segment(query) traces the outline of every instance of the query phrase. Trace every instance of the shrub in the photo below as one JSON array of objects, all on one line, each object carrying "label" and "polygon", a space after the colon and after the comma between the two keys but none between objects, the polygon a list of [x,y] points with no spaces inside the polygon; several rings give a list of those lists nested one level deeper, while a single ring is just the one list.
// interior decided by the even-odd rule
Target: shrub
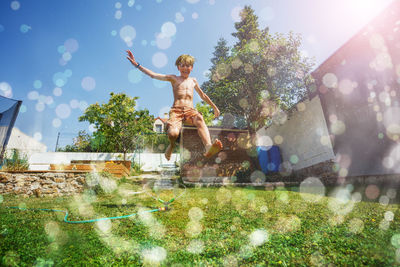
[{"label": "shrub", "polygon": [[13,149],[11,158],[8,158],[6,153],[3,163],[3,165],[2,170],[9,171],[24,171],[29,169],[29,164],[28,159],[26,155],[21,155],[21,154],[17,149]]},{"label": "shrub", "polygon": [[131,167],[131,170],[130,175],[133,176],[137,176],[143,173],[142,166],[143,165],[141,165],[136,162],[135,161]]}]

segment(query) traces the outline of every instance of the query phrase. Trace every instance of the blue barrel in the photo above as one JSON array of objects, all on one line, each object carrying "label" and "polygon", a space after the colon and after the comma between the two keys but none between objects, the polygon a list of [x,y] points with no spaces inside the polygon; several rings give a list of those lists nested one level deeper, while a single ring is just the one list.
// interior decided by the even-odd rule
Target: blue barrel
[{"label": "blue barrel", "polygon": [[257,152],[258,158],[261,168],[263,172],[263,173],[267,174],[268,172],[268,167],[269,159],[268,150],[272,147],[262,146],[257,146]]},{"label": "blue barrel", "polygon": [[268,162],[267,167],[268,171],[273,172],[279,172],[279,168],[281,164],[281,157],[280,150],[278,146],[272,146],[268,151]]}]

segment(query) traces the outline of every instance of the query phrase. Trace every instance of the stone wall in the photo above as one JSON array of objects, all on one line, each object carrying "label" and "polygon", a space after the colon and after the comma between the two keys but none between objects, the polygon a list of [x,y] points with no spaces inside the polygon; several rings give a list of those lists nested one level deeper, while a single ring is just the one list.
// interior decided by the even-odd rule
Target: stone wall
[{"label": "stone wall", "polygon": [[0,172],[0,194],[18,194],[26,197],[33,196],[58,196],[69,195],[82,192],[84,188],[86,173],[82,172],[34,172]]}]

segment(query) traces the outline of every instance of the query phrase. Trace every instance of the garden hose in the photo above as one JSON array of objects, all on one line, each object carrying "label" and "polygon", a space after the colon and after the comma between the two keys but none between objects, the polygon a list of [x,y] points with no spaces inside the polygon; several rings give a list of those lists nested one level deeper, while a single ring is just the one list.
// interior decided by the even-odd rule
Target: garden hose
[{"label": "garden hose", "polygon": [[147,194],[154,199],[155,199],[163,204],[164,204],[164,206],[156,209],[148,210],[126,215],[111,217],[107,217],[88,220],[74,221],[69,221],[68,218],[69,213],[67,211],[52,209],[29,208],[11,207],[7,207],[5,208],[24,210],[43,211],[60,212],[65,213],[64,220],[62,220],[66,223],[74,224],[87,223],[91,223],[106,220],[121,219],[131,217],[142,213],[146,213],[148,212],[150,213],[158,211],[167,211],[168,209],[169,204],[170,204],[185,193],[186,189],[186,186],[184,186],[185,189],[179,196],[175,197],[168,201],[165,201],[159,198],[157,198],[152,195],[147,193],[146,191],[136,192],[134,193],[143,193],[143,192]]}]

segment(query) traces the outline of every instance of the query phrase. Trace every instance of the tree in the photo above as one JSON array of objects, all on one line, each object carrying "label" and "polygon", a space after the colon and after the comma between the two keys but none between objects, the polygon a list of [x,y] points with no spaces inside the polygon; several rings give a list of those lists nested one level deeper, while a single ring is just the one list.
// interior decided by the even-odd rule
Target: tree
[{"label": "tree", "polygon": [[251,40],[256,39],[259,37],[260,33],[258,21],[258,17],[254,14],[254,10],[249,6],[245,6],[241,12],[240,13],[241,21],[235,23],[235,28],[237,31],[231,34],[238,39],[238,41],[235,46],[235,48],[242,48]]},{"label": "tree", "polygon": [[213,125],[213,123],[212,123],[214,119],[214,113],[212,112],[212,108],[207,104],[206,104],[202,101],[201,103],[197,103],[196,106],[196,110],[199,111],[202,115],[204,119],[207,126]]},{"label": "tree", "polygon": [[309,74],[312,64],[309,59],[302,57],[299,49],[301,42],[300,36],[290,33],[286,35],[280,34],[270,35],[267,27],[263,30],[258,30],[258,19],[251,7],[246,6],[241,13],[241,21],[235,24],[236,32],[231,34],[239,39],[228,58],[220,57],[216,68],[211,69],[210,80],[203,84],[204,91],[216,104],[224,115],[230,114],[237,119],[236,124],[240,121],[245,121],[250,133],[254,134],[257,130],[271,122],[275,117],[288,110],[301,99],[305,96],[307,86],[312,80]]},{"label": "tree", "polygon": [[73,145],[76,149],[76,151],[83,152],[92,152],[91,142],[92,138],[91,135],[90,135],[83,130],[82,130],[78,132],[78,136],[74,138],[73,139]]},{"label": "tree", "polygon": [[95,126],[96,131],[92,134],[97,138],[103,142],[101,146],[110,150],[107,152],[122,152],[124,155],[124,160],[126,160],[126,153],[133,150],[135,146],[135,141],[140,134],[151,133],[154,119],[149,113],[148,109],[142,110],[135,110],[137,97],[132,98],[123,93],[115,94],[110,92],[110,98],[108,102],[100,105],[97,103],[90,105],[85,111],[83,116],[79,117],[79,121],[87,121]]}]

